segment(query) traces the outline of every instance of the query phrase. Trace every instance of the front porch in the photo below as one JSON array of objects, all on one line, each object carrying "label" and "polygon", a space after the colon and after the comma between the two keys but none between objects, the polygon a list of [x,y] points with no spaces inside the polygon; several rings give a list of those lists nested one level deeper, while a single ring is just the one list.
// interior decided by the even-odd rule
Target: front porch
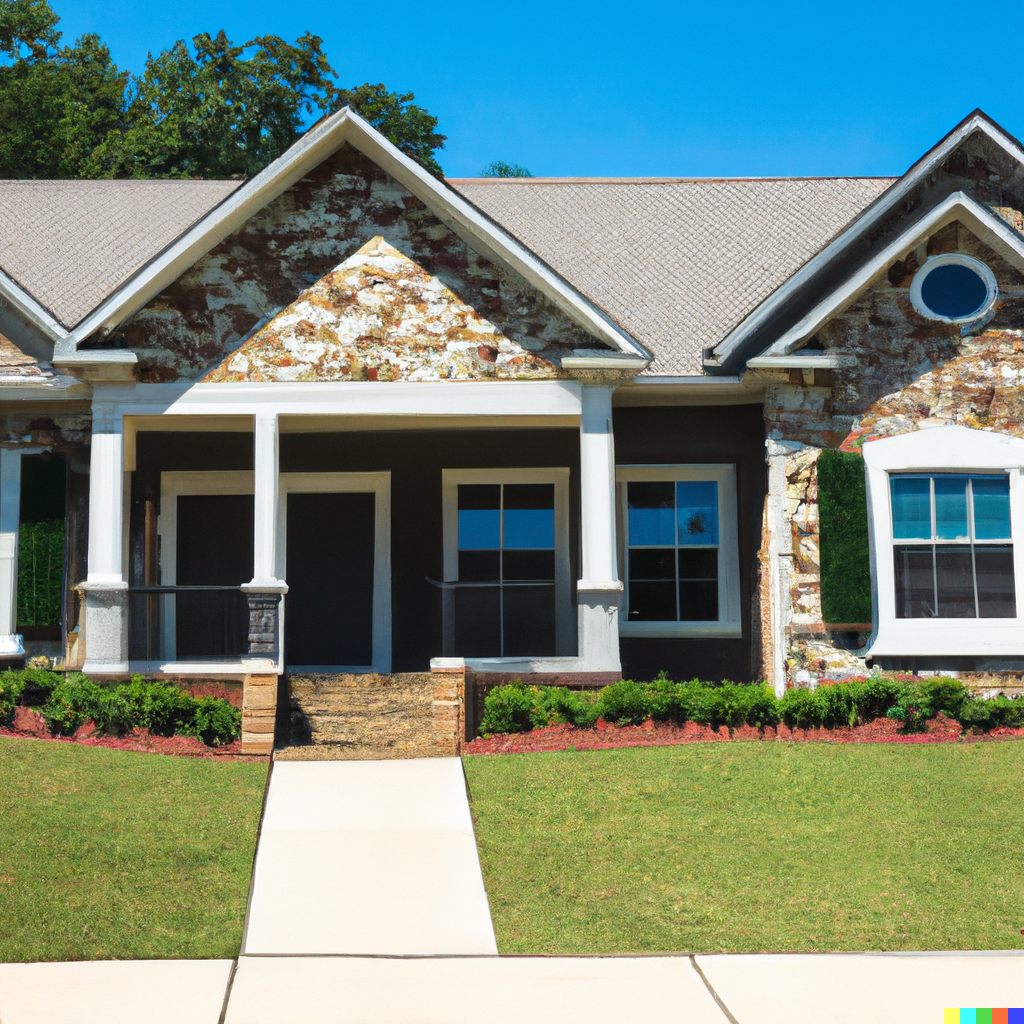
[{"label": "front porch", "polygon": [[[522,382],[513,384],[225,385],[96,387],[91,462],[83,672],[102,677],[140,673],[245,680],[247,719],[272,717],[278,675],[427,674],[440,663],[479,672],[614,678],[620,673],[618,631],[619,574],[616,555],[611,386],[561,382]],[[249,745],[268,746],[273,733],[252,734]]]}]

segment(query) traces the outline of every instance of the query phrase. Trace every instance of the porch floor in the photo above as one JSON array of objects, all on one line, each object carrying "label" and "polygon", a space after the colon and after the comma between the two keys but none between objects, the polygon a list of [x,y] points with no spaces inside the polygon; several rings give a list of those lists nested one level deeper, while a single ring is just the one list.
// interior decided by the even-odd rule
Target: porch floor
[{"label": "porch floor", "polygon": [[368,955],[495,954],[497,949],[476,848],[461,761],[457,758],[362,761],[274,761],[258,846],[242,953],[251,955],[282,954],[359,954]]}]

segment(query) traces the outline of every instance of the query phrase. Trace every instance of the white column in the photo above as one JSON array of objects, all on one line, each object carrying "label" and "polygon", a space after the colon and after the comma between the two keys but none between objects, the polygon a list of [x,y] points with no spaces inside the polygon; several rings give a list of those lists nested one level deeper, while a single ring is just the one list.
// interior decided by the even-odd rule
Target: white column
[{"label": "white column", "polygon": [[16,633],[17,609],[18,539],[20,511],[21,451],[1,450],[0,455],[0,657],[19,657],[25,654],[21,636]]},{"label": "white column", "polygon": [[85,672],[100,675],[120,675],[128,672],[127,583],[124,577],[124,466],[123,417],[118,407],[102,404],[94,406],[90,466],[88,564],[88,579],[81,585],[86,594]]},{"label": "white column", "polygon": [[[287,593],[287,585],[276,574],[279,491],[279,426],[277,413],[258,413],[254,418],[254,573],[252,581],[241,588],[249,595],[250,618],[249,633],[249,656],[243,660],[252,670],[275,671],[280,667],[280,654],[283,638],[283,617],[280,613],[281,595]],[[276,660],[270,656],[275,648],[278,654]]]},{"label": "white column", "polygon": [[619,652],[618,617],[619,592],[624,588],[618,576],[615,517],[615,463],[611,400],[613,387],[604,385],[583,385],[581,398],[580,455],[582,578],[577,584],[579,615],[579,653],[584,671],[621,672]]}]

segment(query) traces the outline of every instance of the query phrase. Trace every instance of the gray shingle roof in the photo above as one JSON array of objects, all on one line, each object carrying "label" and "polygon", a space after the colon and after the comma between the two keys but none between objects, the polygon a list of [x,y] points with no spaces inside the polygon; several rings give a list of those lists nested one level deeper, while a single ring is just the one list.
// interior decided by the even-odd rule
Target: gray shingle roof
[{"label": "gray shingle roof", "polygon": [[895,178],[777,179],[454,179],[448,183],[545,261],[639,341],[656,353],[651,373],[688,375],[702,373],[701,349],[715,344],[890,185]]},{"label": "gray shingle roof", "polygon": [[[452,179],[448,182],[657,354],[651,373],[700,374],[702,349],[716,343],[891,184],[895,178],[770,179]],[[0,267],[67,327],[73,327],[127,279],[241,184],[227,181],[120,181],[0,181]]]},{"label": "gray shingle roof", "polygon": [[0,268],[53,314],[65,327],[73,327],[115,289],[242,183],[235,181],[67,181],[0,180]]}]

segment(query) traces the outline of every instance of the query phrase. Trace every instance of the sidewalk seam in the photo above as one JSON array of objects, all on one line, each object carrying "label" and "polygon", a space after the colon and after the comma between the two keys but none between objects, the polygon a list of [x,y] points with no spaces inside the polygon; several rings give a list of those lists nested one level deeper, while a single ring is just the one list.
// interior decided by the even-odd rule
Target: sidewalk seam
[{"label": "sidewalk seam", "polygon": [[238,965],[238,958],[234,958],[232,962],[226,986],[225,993],[220,1014],[218,1018],[218,1024],[224,1024],[228,1007],[229,1000],[233,986],[233,982]]},{"label": "sidewalk seam", "polygon": [[697,962],[695,956],[691,954],[689,957],[691,964],[705,986],[707,990],[728,1020],[732,1024],[740,1024],[713,987]]}]

